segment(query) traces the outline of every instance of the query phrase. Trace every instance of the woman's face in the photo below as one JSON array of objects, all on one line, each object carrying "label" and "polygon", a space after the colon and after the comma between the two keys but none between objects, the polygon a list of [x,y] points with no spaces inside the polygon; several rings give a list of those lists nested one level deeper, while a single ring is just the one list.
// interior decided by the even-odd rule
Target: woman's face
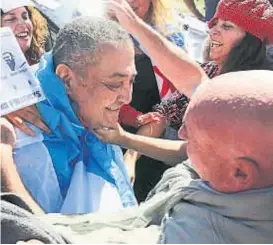
[{"label": "woman's face", "polygon": [[140,18],[144,20],[147,16],[152,0],[127,0],[130,5],[134,11]]},{"label": "woman's face", "polygon": [[211,60],[213,60],[218,64],[223,64],[227,58],[229,54],[233,47],[235,47],[244,37],[246,33],[245,31],[230,21],[220,20],[222,19],[216,19],[213,26],[210,30],[209,36],[210,38],[210,53],[209,53]]},{"label": "woman's face", "polygon": [[26,8],[25,7],[21,7],[10,11],[2,15],[1,19],[2,23],[2,27],[10,27],[12,30],[23,52],[25,53],[30,47],[33,35],[33,25],[30,18],[29,14]]}]

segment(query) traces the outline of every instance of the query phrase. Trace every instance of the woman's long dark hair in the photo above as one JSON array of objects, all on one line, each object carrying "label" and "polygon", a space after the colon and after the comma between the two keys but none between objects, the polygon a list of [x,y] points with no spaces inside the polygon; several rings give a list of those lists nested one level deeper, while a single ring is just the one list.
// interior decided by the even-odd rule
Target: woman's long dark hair
[{"label": "woman's long dark hair", "polygon": [[247,32],[245,36],[240,43],[231,50],[229,55],[221,71],[221,74],[231,72],[247,70],[252,70],[267,69],[266,50],[266,44],[258,38]]}]

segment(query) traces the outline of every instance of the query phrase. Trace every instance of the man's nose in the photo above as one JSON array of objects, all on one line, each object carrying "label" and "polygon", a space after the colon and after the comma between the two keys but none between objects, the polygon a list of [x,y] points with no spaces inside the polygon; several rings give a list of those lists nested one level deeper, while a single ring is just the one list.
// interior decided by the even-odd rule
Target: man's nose
[{"label": "man's nose", "polygon": [[119,102],[125,104],[129,104],[131,102],[132,98],[132,93],[133,87],[131,83],[130,85],[122,89],[120,94],[118,98]]}]

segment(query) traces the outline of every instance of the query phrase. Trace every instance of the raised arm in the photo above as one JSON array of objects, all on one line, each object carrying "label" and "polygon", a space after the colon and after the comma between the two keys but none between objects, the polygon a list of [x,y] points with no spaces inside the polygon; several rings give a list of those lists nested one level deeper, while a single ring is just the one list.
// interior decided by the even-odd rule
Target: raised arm
[{"label": "raised arm", "polygon": [[147,51],[149,55],[154,61],[162,72],[173,84],[179,91],[189,97],[190,97],[197,87],[207,76],[201,68],[198,63],[191,58],[180,48],[173,44],[151,28],[138,17],[133,11],[126,0],[110,0],[108,6],[110,12],[128,32],[132,34],[141,44]]},{"label": "raised arm", "polygon": [[22,197],[25,202],[27,203],[34,213],[39,214],[44,213],[37,203],[33,200],[31,196],[26,189],[22,182],[15,165],[12,154],[14,143],[15,145],[15,133],[13,128],[11,124],[4,118],[0,118],[0,124],[1,138],[0,145],[1,167],[1,192],[9,192],[17,194]]}]

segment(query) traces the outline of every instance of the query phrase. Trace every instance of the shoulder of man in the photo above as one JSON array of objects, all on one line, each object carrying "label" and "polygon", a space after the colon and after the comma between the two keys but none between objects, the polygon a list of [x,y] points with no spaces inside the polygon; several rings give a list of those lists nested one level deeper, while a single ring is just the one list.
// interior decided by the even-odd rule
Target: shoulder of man
[{"label": "shoulder of man", "polygon": [[162,231],[159,241],[159,243],[175,244],[202,243],[220,243],[219,235],[212,222],[211,217],[211,213],[207,210],[203,208],[190,203],[184,202],[175,205],[166,215],[163,220],[161,225]]}]

